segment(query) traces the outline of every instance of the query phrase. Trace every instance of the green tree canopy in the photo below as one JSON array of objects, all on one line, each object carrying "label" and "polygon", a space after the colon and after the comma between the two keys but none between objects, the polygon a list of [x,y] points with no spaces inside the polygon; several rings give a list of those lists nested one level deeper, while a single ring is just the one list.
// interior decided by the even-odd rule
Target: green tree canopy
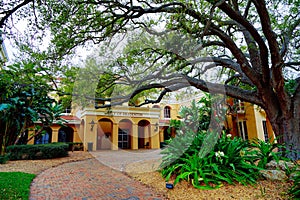
[{"label": "green tree canopy", "polygon": [[[162,92],[153,100],[145,99],[145,103],[159,102],[163,96],[172,91],[189,86],[211,93],[226,93],[226,95],[256,104],[265,110],[272,124],[273,129],[277,136],[283,135],[282,140],[288,144],[288,149],[295,151],[289,155],[294,158],[300,158],[300,117],[299,106],[300,98],[299,59],[300,32],[299,27],[300,21],[299,0],[251,0],[247,1],[229,0],[213,0],[191,1],[187,0],[169,1],[105,1],[95,0],[79,1],[67,0],[62,2],[50,0],[40,1],[23,1],[13,4],[6,4],[1,22],[5,34],[13,21],[9,20],[9,16],[28,17],[28,36],[34,31],[34,38],[43,38],[44,31],[49,29],[51,41],[46,54],[51,58],[62,58],[67,54],[76,52],[76,48],[83,45],[99,44],[105,42],[109,42],[123,34],[130,34],[127,40],[133,44],[140,41],[140,45],[134,45],[115,56],[122,58],[116,67],[120,69],[125,67],[125,73],[121,73],[122,80],[135,84],[134,91],[128,96],[132,97],[144,91],[155,88]],[[210,75],[209,71],[215,69],[222,72],[219,82],[212,79],[207,79]],[[138,41],[131,32],[142,34]],[[148,39],[153,45],[145,48],[147,43],[143,44]],[[127,75],[138,73],[137,80]],[[287,88],[286,83],[295,83]],[[44,30],[37,34],[35,30]]]}]

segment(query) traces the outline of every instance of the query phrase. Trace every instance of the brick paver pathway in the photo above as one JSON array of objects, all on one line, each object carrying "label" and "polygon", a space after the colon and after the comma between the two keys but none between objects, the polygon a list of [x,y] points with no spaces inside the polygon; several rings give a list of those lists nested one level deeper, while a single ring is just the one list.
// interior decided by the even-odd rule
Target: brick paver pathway
[{"label": "brick paver pathway", "polygon": [[57,167],[46,170],[37,176],[32,183],[31,189],[30,200],[89,200],[93,199],[102,200],[161,200],[165,199],[163,196],[156,193],[146,186],[130,178],[124,174],[102,164],[97,159],[90,159],[82,161],[63,164]]}]

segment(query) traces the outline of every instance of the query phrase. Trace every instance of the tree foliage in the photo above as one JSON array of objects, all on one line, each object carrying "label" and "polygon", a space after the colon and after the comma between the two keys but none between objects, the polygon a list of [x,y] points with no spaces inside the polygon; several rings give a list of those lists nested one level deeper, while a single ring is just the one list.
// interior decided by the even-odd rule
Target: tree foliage
[{"label": "tree foliage", "polygon": [[[122,35],[127,35],[126,44],[128,48],[116,55],[117,59],[106,67],[116,69],[117,82],[121,82],[126,86],[130,85],[133,90],[128,90],[129,93],[117,101],[121,103],[149,89],[156,89],[161,92],[153,99],[144,98],[145,102],[140,104],[159,102],[167,93],[190,86],[211,93],[225,93],[230,96],[259,105],[266,111],[276,135],[283,135],[282,140],[287,143],[296,154],[291,154],[290,157],[299,158],[300,146],[300,116],[299,107],[300,97],[299,58],[300,32],[299,27],[300,21],[299,0],[286,0],[282,1],[268,0],[251,0],[247,1],[227,0],[213,0],[191,1],[187,0],[169,1],[107,1],[95,0],[79,1],[67,0],[62,2],[50,0],[38,1],[23,1],[3,6],[6,10],[1,22],[5,33],[12,22],[6,16],[28,17],[29,34],[35,32],[34,38],[43,38],[44,30],[50,30],[51,41],[47,50],[49,57],[59,59],[68,54],[76,52],[77,47],[85,45],[109,43]],[[24,3],[23,9],[28,9],[33,12],[24,12],[17,7]],[[220,79],[216,79],[212,71],[219,72]],[[35,33],[40,29],[42,33]]]},{"label": "tree foliage", "polygon": [[[15,64],[7,67],[0,71],[0,86],[1,90],[0,105],[0,137],[1,153],[5,152],[5,148],[9,145],[17,144],[20,138],[24,136],[26,131],[28,131],[31,126],[32,128],[35,122],[39,122],[42,126],[36,126],[36,135],[42,134],[43,128],[51,125],[56,120],[60,119],[61,108],[54,99],[49,97],[48,95],[52,88],[48,81],[49,81],[48,77],[42,73],[40,73],[33,63],[25,63],[23,64]],[[25,142],[28,139],[24,138]]]}]

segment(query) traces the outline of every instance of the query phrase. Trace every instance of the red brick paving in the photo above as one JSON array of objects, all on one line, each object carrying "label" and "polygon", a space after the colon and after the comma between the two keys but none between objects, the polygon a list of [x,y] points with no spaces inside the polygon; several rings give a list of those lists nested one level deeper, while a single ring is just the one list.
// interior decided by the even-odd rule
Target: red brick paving
[{"label": "red brick paving", "polygon": [[63,164],[57,167],[48,169],[37,176],[32,183],[31,188],[30,200],[90,200],[94,199],[99,200],[159,200],[167,199],[162,195],[158,194],[146,186],[132,179],[120,172],[112,169],[102,164],[95,159],[88,159],[88,160]]}]

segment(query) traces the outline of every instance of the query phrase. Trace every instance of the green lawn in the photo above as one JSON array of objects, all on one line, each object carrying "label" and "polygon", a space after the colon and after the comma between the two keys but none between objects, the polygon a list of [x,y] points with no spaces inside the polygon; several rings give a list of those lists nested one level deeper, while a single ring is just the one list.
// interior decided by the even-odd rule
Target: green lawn
[{"label": "green lawn", "polygon": [[16,200],[16,199],[20,200],[20,199],[24,200],[28,200],[29,198],[30,189],[30,185],[32,181],[35,177],[37,175],[20,172],[0,172],[0,199],[11,200]]}]

